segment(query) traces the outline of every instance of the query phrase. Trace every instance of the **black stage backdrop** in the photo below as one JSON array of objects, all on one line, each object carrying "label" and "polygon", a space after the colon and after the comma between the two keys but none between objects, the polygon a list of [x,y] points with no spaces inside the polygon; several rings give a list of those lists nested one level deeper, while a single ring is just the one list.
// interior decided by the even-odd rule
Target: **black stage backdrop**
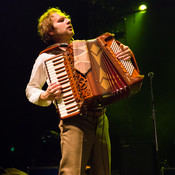
[{"label": "black stage backdrop", "polygon": [[74,39],[89,39],[94,38],[107,31],[116,34],[116,39],[127,45],[133,50],[140,68],[141,72],[145,77],[142,89],[138,94],[130,98],[114,104],[108,107],[107,114],[109,119],[112,149],[112,169],[121,171],[127,167],[128,171],[134,167],[140,167],[141,172],[147,169],[152,170],[153,164],[154,136],[151,116],[150,87],[150,81],[147,75],[150,72],[154,72],[153,84],[155,101],[159,147],[159,163],[167,161],[170,167],[175,166],[174,154],[175,150],[175,137],[174,100],[175,96],[174,89],[175,84],[174,80],[175,50],[174,40],[175,36],[174,13],[174,9],[175,5],[173,1],[163,0],[150,0],[146,2],[148,8],[146,13],[142,13],[136,12],[141,1],[135,0],[115,0],[93,0],[89,1],[85,0],[70,1],[56,0],[49,1],[45,0],[39,1],[6,0],[1,2],[1,13],[0,17],[1,25],[1,30],[0,34],[1,38],[1,91],[0,89],[1,103],[0,132],[0,166],[5,167],[14,167],[25,170],[29,166],[45,166],[56,165],[60,159],[59,146],[59,136],[53,132],[60,133],[57,126],[59,121],[53,105],[47,108],[43,108],[29,103],[25,96],[25,87],[28,82],[33,64],[40,51],[46,47],[41,41],[37,33],[37,18],[49,7],[59,7],[64,11],[71,15],[74,28],[76,34]]}]

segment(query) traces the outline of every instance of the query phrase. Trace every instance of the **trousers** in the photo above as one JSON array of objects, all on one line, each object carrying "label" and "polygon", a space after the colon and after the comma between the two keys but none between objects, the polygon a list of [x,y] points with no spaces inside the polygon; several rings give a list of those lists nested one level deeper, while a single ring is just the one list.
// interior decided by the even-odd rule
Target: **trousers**
[{"label": "trousers", "polygon": [[[73,118],[73,117],[68,119],[60,120],[59,126],[60,130],[60,139],[61,151],[62,157],[60,161],[59,171],[59,175],[111,175],[111,147],[109,133],[109,123],[106,114],[102,114],[104,115],[98,117],[88,116],[82,115],[84,116],[80,116]],[[87,174],[87,164],[90,168]]]}]

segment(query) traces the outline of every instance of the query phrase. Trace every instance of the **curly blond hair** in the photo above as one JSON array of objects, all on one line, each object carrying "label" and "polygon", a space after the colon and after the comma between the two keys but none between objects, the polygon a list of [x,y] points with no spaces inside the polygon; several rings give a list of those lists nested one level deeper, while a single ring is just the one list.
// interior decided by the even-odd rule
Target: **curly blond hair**
[{"label": "curly blond hair", "polygon": [[51,18],[52,14],[57,13],[61,16],[65,16],[66,18],[70,19],[70,16],[66,14],[67,13],[61,11],[58,7],[54,8],[49,8],[38,20],[38,32],[42,40],[46,43],[51,43],[52,41],[52,36],[50,34],[50,30],[51,32],[54,28],[53,27],[53,22]]}]

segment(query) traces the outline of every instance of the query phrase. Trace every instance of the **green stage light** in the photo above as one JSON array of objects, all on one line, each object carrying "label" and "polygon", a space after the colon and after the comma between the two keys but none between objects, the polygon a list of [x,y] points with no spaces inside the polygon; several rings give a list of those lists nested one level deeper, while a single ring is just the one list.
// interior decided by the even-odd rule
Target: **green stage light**
[{"label": "green stage light", "polygon": [[146,10],[147,8],[148,7],[144,4],[143,4],[139,6],[139,10],[142,11]]},{"label": "green stage light", "polygon": [[15,150],[15,147],[11,147],[10,150],[12,152],[16,151]]}]

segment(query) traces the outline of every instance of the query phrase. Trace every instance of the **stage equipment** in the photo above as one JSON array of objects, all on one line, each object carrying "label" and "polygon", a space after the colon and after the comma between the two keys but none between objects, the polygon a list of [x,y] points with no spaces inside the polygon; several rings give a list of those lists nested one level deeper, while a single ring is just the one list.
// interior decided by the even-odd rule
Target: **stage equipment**
[{"label": "stage equipment", "polygon": [[174,175],[175,173],[175,168],[163,168],[161,171],[161,175]]},{"label": "stage equipment", "polygon": [[148,7],[144,4],[143,4],[139,6],[139,10],[142,11],[146,10],[147,8]]},{"label": "stage equipment", "polygon": [[121,148],[120,152],[121,156],[121,165],[120,174],[123,175],[156,175],[154,174],[153,155],[153,150],[152,143],[150,142],[139,141],[136,141],[132,142],[121,144]]},{"label": "stage equipment", "polygon": [[45,61],[45,63],[50,83],[59,82],[62,86],[62,95],[61,99],[56,101],[56,104],[61,118],[66,118],[80,114],[85,110],[93,108],[97,108],[100,106],[104,107],[124,98],[129,97],[135,94],[140,90],[144,76],[139,74],[139,69],[137,65],[136,61],[133,55],[131,60],[126,61],[116,58],[116,53],[121,50],[119,42],[115,40],[113,34],[106,33],[93,40],[81,41],[74,41],[68,46],[67,51],[62,54],[57,55]]},{"label": "stage equipment", "polygon": [[150,79],[150,83],[151,97],[151,101],[152,115],[151,117],[153,121],[153,126],[154,142],[154,172],[155,170],[154,174],[156,175],[160,175],[160,170],[159,159],[158,155],[159,151],[158,142],[157,130],[156,121],[156,113],[154,101],[153,85],[153,80],[154,74],[153,72],[149,72],[148,75],[148,76]]},{"label": "stage equipment", "polygon": [[36,168],[31,168],[29,171],[29,175],[58,175],[58,167],[34,167]]}]

